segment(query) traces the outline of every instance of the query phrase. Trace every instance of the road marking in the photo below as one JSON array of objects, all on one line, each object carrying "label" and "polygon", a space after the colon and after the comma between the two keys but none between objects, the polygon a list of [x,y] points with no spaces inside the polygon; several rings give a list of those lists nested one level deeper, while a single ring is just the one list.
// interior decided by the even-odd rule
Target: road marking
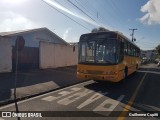
[{"label": "road marking", "polygon": [[86,89],[84,91],[78,92],[63,99],[58,101],[57,103],[64,105],[68,105],[73,102],[80,99],[81,98],[93,92],[93,91]]},{"label": "road marking", "polygon": [[143,71],[139,70],[136,72],[140,72],[151,73],[156,74],[160,74],[160,72],[148,71]]},{"label": "road marking", "polygon": [[70,91],[62,91],[58,93],[60,96],[50,96],[40,99],[43,100],[51,102],[52,101],[63,97],[75,92],[81,90],[81,88],[77,88],[75,87],[70,89],[72,90]]},{"label": "road marking", "polygon": [[49,101],[50,102],[54,100],[56,98],[53,96],[47,96],[49,97],[42,98],[42,100]]},{"label": "road marking", "polygon": [[[57,93],[62,95],[58,97],[53,96],[49,96],[41,99],[43,100],[51,102],[52,101],[65,96],[68,95],[69,95],[69,96],[66,97],[56,102],[59,104],[64,105],[68,105],[82,98],[83,97],[84,97],[93,92],[94,92],[94,91],[86,89],[81,89],[83,90],[79,91],[78,90],[81,90],[77,88],[73,88],[71,89],[77,90],[76,92],[76,93],[65,91],[61,91],[60,93]],[[122,95],[116,100],[109,98],[102,103],[93,110],[94,111],[113,111],[120,102],[125,96],[126,95]],[[98,91],[85,101],[82,103],[77,107],[75,108],[80,109],[94,102],[103,97],[103,96],[108,94],[108,92],[104,92]],[[72,94],[70,93],[74,93]],[[70,95],[68,94],[70,94],[72,95]]]},{"label": "road marking", "polygon": [[97,93],[96,93],[88,99],[79,105],[77,108],[80,109],[88,105],[89,104],[90,104],[99,99],[105,95],[109,94],[108,93],[108,92],[103,93],[100,91]]},{"label": "road marking", "polygon": [[[86,81],[84,81],[84,82],[73,85],[60,89],[56,90],[55,91],[44,94],[34,97],[24,100],[18,102],[18,104],[22,104],[22,103],[26,102],[39,98],[52,94],[56,92],[61,91],[66,89],[71,88],[78,85],[85,84],[91,84],[95,82],[96,81],[90,80]],[[5,109],[9,107],[11,107],[15,105],[15,103],[13,103],[2,107],[0,107],[0,110]]]},{"label": "road marking", "polygon": [[116,100],[110,98],[106,100],[94,109],[93,111],[113,111],[120,102],[124,97],[126,95],[122,95]]},{"label": "road marking", "polygon": [[130,109],[134,101],[141,86],[147,74],[146,72],[145,74],[141,80],[137,88],[134,92],[133,95],[127,104],[124,108],[120,115],[117,119],[118,120],[124,120]]}]

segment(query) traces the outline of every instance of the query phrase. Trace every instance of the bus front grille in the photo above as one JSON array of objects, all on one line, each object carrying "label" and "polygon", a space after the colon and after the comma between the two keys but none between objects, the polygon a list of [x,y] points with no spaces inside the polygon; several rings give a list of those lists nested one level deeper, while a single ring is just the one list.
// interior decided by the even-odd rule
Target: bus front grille
[{"label": "bus front grille", "polygon": [[103,74],[103,71],[99,71],[91,70],[87,70],[85,71],[89,74]]}]

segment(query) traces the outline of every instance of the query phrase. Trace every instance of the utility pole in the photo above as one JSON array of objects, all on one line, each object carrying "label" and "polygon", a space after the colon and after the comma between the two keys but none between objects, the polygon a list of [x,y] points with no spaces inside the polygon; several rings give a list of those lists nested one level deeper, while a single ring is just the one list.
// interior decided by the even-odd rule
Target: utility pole
[{"label": "utility pole", "polygon": [[134,37],[134,31],[138,29],[130,29],[128,30],[132,30],[131,37],[132,35],[132,42],[136,41],[136,39]]}]

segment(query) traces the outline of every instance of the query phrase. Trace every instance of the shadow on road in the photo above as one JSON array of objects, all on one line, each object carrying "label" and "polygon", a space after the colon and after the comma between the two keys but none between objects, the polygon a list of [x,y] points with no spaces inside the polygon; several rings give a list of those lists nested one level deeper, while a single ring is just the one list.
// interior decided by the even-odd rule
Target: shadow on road
[{"label": "shadow on road", "polygon": [[[17,97],[27,96],[30,95],[40,93],[46,91],[47,91],[61,87],[77,83],[80,80],[77,80],[76,75],[76,66],[70,66],[72,67],[67,67],[51,69],[39,70],[33,70],[19,71],[17,77]],[[1,73],[0,76],[0,103],[7,100],[12,99],[13,99],[13,93],[15,77],[15,73],[11,72],[13,73]]]},{"label": "shadow on road", "polygon": [[[151,73],[147,73],[147,74],[139,90],[135,100],[132,106],[132,107],[135,111],[133,112],[139,112],[137,111],[148,112],[159,112],[160,110],[160,94],[159,96],[160,90],[160,74]],[[125,99],[120,102],[123,103],[122,108],[124,108],[126,104],[127,105],[134,93],[140,82],[144,76],[145,72],[137,72],[128,77],[124,84],[105,82],[96,82],[92,84],[88,85],[85,86],[85,88],[98,92],[98,91],[105,92],[107,91],[109,93],[106,95],[105,96],[112,99],[117,100],[117,96],[124,95],[125,95]],[[147,68],[141,68],[145,71],[149,69]],[[150,71],[152,70],[156,70],[153,68],[151,68]],[[129,111],[132,111],[133,113],[132,109]]]},{"label": "shadow on road", "polygon": [[110,94],[104,95],[108,97],[116,100],[117,98],[117,96],[124,95],[125,95],[126,99],[125,101],[121,101],[125,104],[127,104],[127,103],[129,99],[133,93],[135,89],[138,85],[140,81],[144,74],[145,73],[133,73],[132,75],[128,76],[126,81],[123,83],[119,82],[121,83],[115,83],[104,81],[95,82],[95,83],[84,86],[86,88],[97,92],[100,91],[103,93],[107,91]]}]

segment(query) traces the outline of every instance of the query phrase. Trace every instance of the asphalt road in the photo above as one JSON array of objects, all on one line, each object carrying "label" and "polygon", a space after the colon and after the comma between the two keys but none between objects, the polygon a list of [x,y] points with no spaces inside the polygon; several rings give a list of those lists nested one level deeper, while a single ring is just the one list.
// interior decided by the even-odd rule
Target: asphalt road
[{"label": "asphalt road", "polygon": [[[61,89],[42,95],[33,98],[18,102],[18,109],[23,117],[20,118],[21,120],[36,119],[32,117],[28,118],[24,116],[31,116],[31,114],[25,112],[37,112],[42,113],[36,115],[42,115],[42,117],[37,117],[37,119],[53,120],[87,120],[100,120],[113,119],[118,120],[131,119],[143,120],[156,119],[160,119],[160,69],[153,64],[148,64],[150,65],[145,65],[140,68],[137,72],[128,77],[125,83],[118,84],[106,82],[96,82],[92,80],[87,81],[79,84],[74,85]],[[9,104],[11,105],[4,106],[0,108],[0,111],[5,112],[10,112],[16,111],[15,104]],[[15,117],[10,118],[0,117],[0,120],[16,120],[16,114],[11,114]],[[136,115],[141,115],[141,117],[136,117]],[[6,115],[4,112],[2,115]],[[145,117],[149,115],[150,117]],[[152,118],[151,116],[156,116]]]}]

